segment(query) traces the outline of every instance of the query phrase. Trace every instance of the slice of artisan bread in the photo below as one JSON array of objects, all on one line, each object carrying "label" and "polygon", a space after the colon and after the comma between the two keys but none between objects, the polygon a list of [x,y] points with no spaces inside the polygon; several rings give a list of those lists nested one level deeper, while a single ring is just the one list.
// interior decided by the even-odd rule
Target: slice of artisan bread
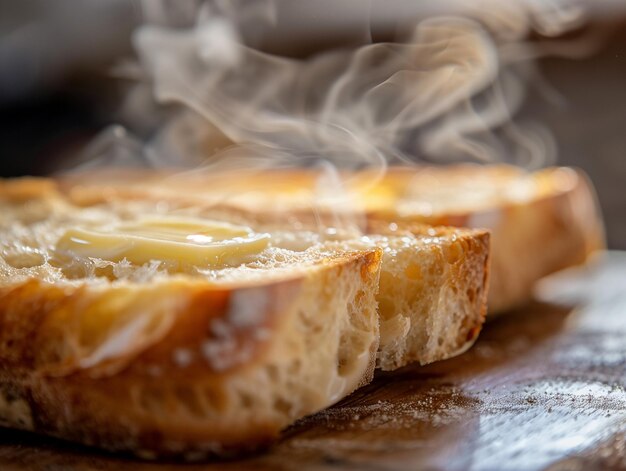
[{"label": "slice of artisan bread", "polygon": [[548,168],[531,174],[510,166],[486,166],[460,165],[449,168],[436,167],[419,170],[399,169],[391,172],[381,183],[381,192],[396,188],[397,193],[386,202],[370,203],[369,219],[387,221],[416,221],[462,227],[488,229],[492,234],[491,279],[488,304],[490,314],[497,314],[524,303],[531,297],[535,283],[540,279],[559,270],[584,263],[592,253],[604,247],[604,235],[602,222],[591,184],[582,172],[567,168]]},{"label": "slice of artisan bread", "polygon": [[330,405],[371,380],[379,339],[375,297],[378,286],[381,249],[369,245],[356,248],[320,242],[295,251],[270,245],[246,261],[218,268],[169,265],[156,260],[137,266],[125,260],[115,262],[81,255],[58,257],[56,245],[68,228],[108,225],[125,216],[104,207],[77,208],[58,193],[52,181],[27,179],[0,182],[0,424],[35,431],[113,450],[128,450],[144,456],[181,455],[192,458],[208,453],[225,454],[265,443],[293,421]]},{"label": "slice of artisan bread", "polygon": [[463,352],[473,345],[482,327],[486,315],[489,271],[489,232],[474,230],[462,230],[413,224],[397,225],[380,224],[371,222],[368,228],[370,234],[367,238],[383,250],[378,300],[380,320],[380,343],[377,365],[384,370],[392,370],[412,362],[426,364],[450,358]]},{"label": "slice of artisan bread", "polygon": [[[367,237],[361,238],[353,232],[334,228],[335,220],[319,221],[325,214],[298,212],[280,212],[280,204],[277,211],[263,210],[248,211],[228,200],[215,203],[206,199],[193,174],[188,183],[189,192],[182,189],[188,176],[159,175],[148,173],[145,180],[136,175],[127,176],[129,184],[119,183],[106,187],[101,182],[91,185],[83,180],[77,185],[64,184],[64,189],[75,203],[94,208],[103,205],[110,207],[115,212],[155,212],[159,207],[176,214],[207,217],[247,224],[271,232],[283,231],[281,243],[295,249],[303,240],[290,241],[286,228],[319,229],[310,233],[310,243],[333,239],[344,250],[356,247],[379,247],[384,249],[378,298],[381,326],[381,339],[377,366],[388,371],[413,362],[425,364],[455,356],[471,346],[477,337],[485,318],[488,278],[489,234],[483,230],[436,228],[415,223],[389,224],[371,219],[364,229]],[[341,232],[349,234],[346,240],[341,236]],[[243,187],[238,183],[233,186],[238,189]],[[230,194],[224,189],[224,197]]]},{"label": "slice of artisan bread", "polygon": [[[342,220],[342,212],[359,211],[367,220],[390,223],[415,222],[437,225],[487,229],[492,233],[491,282],[488,303],[490,315],[508,310],[527,301],[537,280],[556,271],[585,262],[591,253],[604,247],[603,228],[592,187],[582,171],[566,168],[548,168],[531,173],[508,165],[453,165],[445,166],[390,167],[382,177],[377,171],[364,171],[341,175],[343,199],[333,198],[333,189],[325,191],[327,176],[315,170],[291,170],[214,175],[200,171],[178,174],[167,171],[147,175],[143,172],[128,173],[122,178],[114,171],[107,177],[99,174],[95,182],[87,175],[68,181],[76,198],[84,201],[118,193],[131,197],[144,197],[146,191],[166,199],[169,193],[182,197],[204,198],[208,205],[227,201],[230,206],[248,211],[261,219],[284,219],[287,213],[292,222],[310,219]],[[90,184],[98,187],[96,192]]]}]

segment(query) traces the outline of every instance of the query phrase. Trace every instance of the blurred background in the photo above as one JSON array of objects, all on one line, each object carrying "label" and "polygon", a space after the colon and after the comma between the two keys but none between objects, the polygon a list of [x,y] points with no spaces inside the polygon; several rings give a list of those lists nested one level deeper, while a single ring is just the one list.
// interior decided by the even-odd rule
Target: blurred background
[{"label": "blurred background", "polygon": [[[146,14],[139,3],[130,0],[38,0],[15,1],[0,0],[0,176],[43,175],[53,172],[84,149],[101,130],[116,122],[133,128],[122,108],[132,81],[112,72],[126,58],[132,57],[131,34]],[[586,4],[586,21],[562,37],[551,39],[561,53],[536,59],[542,78],[556,93],[550,100],[534,86],[518,114],[519,119],[531,119],[545,124],[554,136],[558,149],[557,164],[578,166],[585,170],[594,182],[607,223],[609,248],[626,249],[626,1],[597,0]],[[244,38],[250,36],[258,48],[272,53],[299,58],[310,56],[323,50],[395,39],[409,18],[413,21],[438,15],[463,13],[465,4],[459,1],[393,0],[365,2],[361,0],[277,1],[276,18],[242,31]]]}]

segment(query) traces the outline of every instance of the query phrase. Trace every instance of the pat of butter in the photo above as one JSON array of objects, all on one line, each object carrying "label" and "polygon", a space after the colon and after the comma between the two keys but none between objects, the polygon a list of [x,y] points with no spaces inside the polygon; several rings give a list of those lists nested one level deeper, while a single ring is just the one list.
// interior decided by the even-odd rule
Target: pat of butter
[{"label": "pat of butter", "polygon": [[126,259],[135,264],[143,264],[153,260],[162,260],[201,266],[219,266],[240,264],[248,257],[264,250],[269,243],[270,235],[265,233],[254,233],[251,228],[221,222],[191,218],[161,217],[157,218],[147,218],[96,229],[74,228],[67,230],[61,237],[56,246],[56,251],[68,255],[98,258],[116,262]]}]

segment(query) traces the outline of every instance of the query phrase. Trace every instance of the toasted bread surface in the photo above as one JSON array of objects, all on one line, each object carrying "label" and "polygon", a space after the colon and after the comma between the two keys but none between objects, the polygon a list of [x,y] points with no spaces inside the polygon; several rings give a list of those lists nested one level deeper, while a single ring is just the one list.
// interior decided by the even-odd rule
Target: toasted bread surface
[{"label": "toasted bread surface", "polygon": [[[449,358],[469,348],[477,337],[485,318],[485,306],[488,289],[488,263],[490,251],[490,235],[484,230],[453,229],[441,227],[435,228],[407,220],[398,224],[373,216],[363,223],[362,232],[367,235],[365,244],[383,248],[380,289],[378,295],[381,320],[381,345],[378,357],[378,366],[389,371],[413,362],[424,364]],[[285,195],[279,196],[284,189],[306,183],[311,173],[269,173],[267,181],[257,175],[241,177],[243,182],[251,182],[252,194],[258,194],[253,182],[258,181],[263,190],[258,195],[260,202],[266,197],[279,199],[264,209],[255,205],[253,211],[241,205],[244,200],[257,201],[251,196],[233,201],[225,194],[213,199],[213,190],[204,190],[199,175],[172,175],[148,173],[143,180],[138,173],[127,177],[131,183],[99,184],[81,183],[77,185],[62,185],[69,197],[78,204],[89,206],[107,204],[116,207],[127,207],[132,204],[145,205],[146,210],[167,202],[170,210],[196,214],[253,225],[270,231],[294,227],[316,231],[322,239],[330,226],[332,237],[340,239],[342,231],[351,234],[344,226],[352,221],[350,215],[321,212],[290,208],[289,202],[279,204]],[[244,190],[243,183],[236,179],[230,191]],[[343,247],[355,246],[355,240],[348,240]],[[229,180],[225,179],[215,184],[226,185]],[[357,241],[356,245],[364,245],[363,240]],[[306,192],[306,185],[298,188]],[[183,191],[183,186],[194,190]],[[265,194],[273,186],[275,190]],[[358,239],[359,233],[351,238]]]},{"label": "toasted bread surface", "polygon": [[374,247],[343,250],[335,246],[321,245],[299,252],[277,249],[244,266],[218,269],[203,275],[141,267],[92,266],[78,271],[52,263],[51,248],[59,229],[113,213],[78,209],[64,199],[48,181],[22,180],[0,183],[0,229],[3,235],[0,253],[0,422],[5,425],[44,433],[114,450],[127,450],[145,456],[180,455],[192,458],[208,453],[224,454],[265,444],[296,419],[329,406],[372,378],[379,338],[376,303],[381,251]]},{"label": "toasted bread surface", "polygon": [[584,263],[592,253],[604,248],[604,232],[601,217],[592,186],[583,171],[567,168],[548,168],[531,173],[508,165],[454,165],[444,166],[391,167],[382,175],[377,170],[342,174],[344,184],[336,191],[346,197],[338,199],[329,198],[319,184],[326,176],[315,170],[288,170],[242,174],[235,177],[212,177],[200,171],[188,173],[157,172],[148,177],[142,172],[129,174],[122,183],[112,174],[95,187],[67,182],[76,201],[87,201],[121,193],[127,198],[144,197],[147,192],[156,197],[177,193],[179,197],[202,198],[207,205],[228,203],[232,212],[244,210],[261,219],[284,219],[286,214],[294,221],[314,220],[326,224],[347,220],[345,213],[353,213],[352,221],[364,225],[366,220],[387,223],[413,223],[487,229],[492,233],[491,281],[488,302],[490,316],[505,312],[528,301],[538,280],[559,270]]}]

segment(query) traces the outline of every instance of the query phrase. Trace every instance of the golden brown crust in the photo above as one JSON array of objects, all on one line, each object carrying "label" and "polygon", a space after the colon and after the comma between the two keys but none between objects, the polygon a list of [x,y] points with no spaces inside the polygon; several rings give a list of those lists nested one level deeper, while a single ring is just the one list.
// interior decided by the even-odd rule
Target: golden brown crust
[{"label": "golden brown crust", "polygon": [[44,197],[52,197],[57,194],[57,183],[53,180],[45,178],[29,177],[11,179],[0,179],[0,198],[15,202],[25,202],[34,199]]}]

